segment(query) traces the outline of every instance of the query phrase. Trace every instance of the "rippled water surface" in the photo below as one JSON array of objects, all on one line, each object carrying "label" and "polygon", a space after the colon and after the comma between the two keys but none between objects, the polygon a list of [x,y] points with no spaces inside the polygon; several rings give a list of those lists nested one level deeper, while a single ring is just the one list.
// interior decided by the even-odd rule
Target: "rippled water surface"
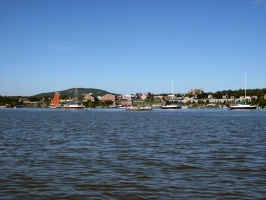
[{"label": "rippled water surface", "polygon": [[116,110],[95,109],[90,111],[72,111],[41,109],[20,109],[0,109],[0,199],[207,199],[262,199],[266,197],[266,110],[246,111],[229,111],[225,109],[194,109],[142,111],[136,112]]}]

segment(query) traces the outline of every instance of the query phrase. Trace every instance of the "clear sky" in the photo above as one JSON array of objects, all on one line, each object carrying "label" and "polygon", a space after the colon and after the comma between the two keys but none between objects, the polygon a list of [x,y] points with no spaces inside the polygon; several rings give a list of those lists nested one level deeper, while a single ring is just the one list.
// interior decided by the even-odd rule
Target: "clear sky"
[{"label": "clear sky", "polygon": [[266,0],[0,0],[0,96],[29,96],[45,92],[51,92],[73,88],[77,82],[77,87],[102,89],[110,92],[122,94],[142,92],[161,93],[171,93],[173,80],[175,93],[184,93],[191,89],[201,88],[206,92],[243,89],[245,73],[247,74],[247,89],[266,88]]}]

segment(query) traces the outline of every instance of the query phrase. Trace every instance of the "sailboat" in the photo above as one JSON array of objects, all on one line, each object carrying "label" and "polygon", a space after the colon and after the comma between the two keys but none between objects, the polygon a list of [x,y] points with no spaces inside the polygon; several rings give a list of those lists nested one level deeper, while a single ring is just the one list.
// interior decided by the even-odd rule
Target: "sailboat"
[{"label": "sailboat", "polygon": [[[161,109],[178,109],[182,108],[182,104],[180,103],[176,104],[173,104],[161,106]],[[174,102],[174,98],[175,96],[173,90],[173,80],[172,83],[172,99]]]},{"label": "sailboat", "polygon": [[77,101],[78,99],[78,91],[76,86],[75,89],[75,101],[71,102],[67,103],[69,104],[64,105],[64,109],[67,110],[84,110],[85,108],[85,106],[83,105],[79,105]]},{"label": "sailboat", "polygon": [[51,108],[62,108],[62,106],[60,104],[60,95],[57,91],[56,93],[55,91],[54,96],[49,106]]},{"label": "sailboat", "polygon": [[252,110],[258,108],[254,105],[252,105],[246,104],[246,73],[245,75],[245,98],[240,104],[234,105],[229,106],[229,110]]}]

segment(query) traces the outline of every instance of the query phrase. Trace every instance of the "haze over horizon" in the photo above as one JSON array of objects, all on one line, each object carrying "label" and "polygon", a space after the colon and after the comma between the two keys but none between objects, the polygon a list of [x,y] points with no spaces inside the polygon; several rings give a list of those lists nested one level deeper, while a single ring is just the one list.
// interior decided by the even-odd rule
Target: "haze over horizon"
[{"label": "haze over horizon", "polygon": [[0,96],[30,96],[42,93],[73,88],[77,84],[77,88],[94,88],[120,94],[147,92],[158,94],[172,92],[172,80],[174,84],[174,93],[185,93],[191,89],[202,89],[207,92],[244,89],[244,77],[247,73],[247,89],[266,88],[265,76],[266,72],[266,0],[226,0],[222,1],[214,0],[190,0],[186,1],[176,0],[109,0],[52,0],[14,0],[10,1],[0,0]]}]

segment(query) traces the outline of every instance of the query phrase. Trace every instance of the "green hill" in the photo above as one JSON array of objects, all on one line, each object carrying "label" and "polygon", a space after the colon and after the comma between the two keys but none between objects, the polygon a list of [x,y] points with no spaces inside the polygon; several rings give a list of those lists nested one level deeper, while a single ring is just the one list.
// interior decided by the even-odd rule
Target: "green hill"
[{"label": "green hill", "polygon": [[[77,88],[79,96],[91,93],[96,97],[98,96],[102,96],[106,94],[116,94],[104,90],[92,88]],[[74,97],[75,95],[75,88],[71,88],[66,90],[60,91],[60,96],[67,96]],[[54,94],[54,92],[49,92],[47,93],[43,93],[35,95],[34,97],[48,97],[46,96],[52,97]]]}]

